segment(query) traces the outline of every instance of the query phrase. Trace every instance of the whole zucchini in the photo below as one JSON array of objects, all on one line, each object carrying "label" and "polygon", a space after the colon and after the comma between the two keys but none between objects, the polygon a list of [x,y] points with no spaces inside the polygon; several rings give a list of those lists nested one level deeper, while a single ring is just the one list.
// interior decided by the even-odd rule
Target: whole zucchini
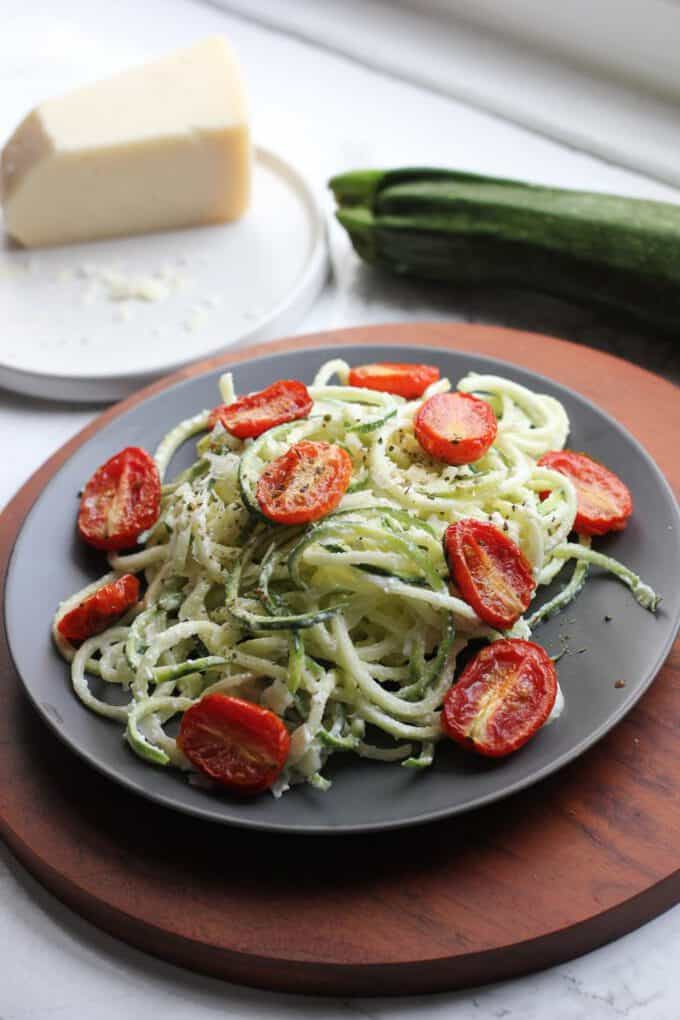
[{"label": "whole zucchini", "polygon": [[399,274],[454,283],[522,287],[585,303],[603,305],[670,332],[680,328],[680,206],[667,203],[538,186],[522,182],[439,169],[415,168],[386,171],[354,171],[334,177],[329,183],[338,204],[337,218],[348,232],[356,252],[365,260]]}]

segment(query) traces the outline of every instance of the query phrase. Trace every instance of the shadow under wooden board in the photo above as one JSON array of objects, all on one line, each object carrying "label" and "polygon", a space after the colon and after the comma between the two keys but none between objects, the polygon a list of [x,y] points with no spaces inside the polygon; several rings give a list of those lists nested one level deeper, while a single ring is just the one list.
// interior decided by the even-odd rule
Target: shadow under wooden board
[{"label": "shadow under wooden board", "polygon": [[[190,818],[136,797],[87,767],[56,739],[25,699],[9,656],[3,622],[0,638],[0,833],[24,865],[63,901],[92,922],[129,943],[178,964],[236,982],[289,991],[334,994],[399,994],[442,990],[512,977],[571,958],[621,935],[675,903],[680,891],[680,761],[675,746],[680,716],[680,647],[678,643],[649,691],[624,720],[588,753],[539,785],[483,810],[396,833],[321,838],[249,832]],[[680,489],[676,437],[680,431],[679,391],[668,382],[611,356],[550,338],[492,327],[413,323],[338,331],[264,345],[188,367],[111,409],[55,455],[21,490],[0,518],[0,565],[3,583],[10,550],[23,519],[47,481],[76,447],[120,412],[178,380],[256,355],[302,347],[364,343],[392,343],[446,347],[499,357],[550,377],[585,395],[624,424],[646,447],[677,493]]]}]

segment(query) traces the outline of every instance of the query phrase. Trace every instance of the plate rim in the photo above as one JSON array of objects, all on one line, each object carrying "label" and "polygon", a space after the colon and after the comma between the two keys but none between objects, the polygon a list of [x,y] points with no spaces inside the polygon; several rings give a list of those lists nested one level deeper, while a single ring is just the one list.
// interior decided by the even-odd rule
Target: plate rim
[{"label": "plate rim", "polygon": [[[199,356],[200,360],[216,357],[235,348],[273,337],[274,331],[292,328],[319,295],[328,276],[330,261],[327,240],[327,225],[319,192],[298,168],[274,148],[256,143],[252,146],[254,159],[271,168],[296,191],[307,209],[312,229],[313,242],[304,267],[292,289],[271,308],[234,339],[205,350]],[[110,373],[99,375],[86,375],[73,373],[55,374],[17,367],[0,360],[0,384],[13,392],[61,402],[90,403],[118,401],[156,380],[172,375],[197,361],[196,356],[170,361],[153,370]]]},{"label": "plate rim", "polygon": [[[675,642],[680,626],[680,607],[670,622],[667,638],[657,649],[657,654],[640,685],[628,692],[614,712],[594,731],[573,747],[534,772],[499,792],[486,794],[463,806],[444,808],[394,820],[336,825],[279,823],[246,818],[224,818],[207,807],[178,804],[172,797],[145,789],[144,785],[119,774],[67,739],[49,713],[33,695],[17,666],[11,643],[7,612],[8,595],[20,538],[41,497],[38,496],[29,507],[19,527],[9,555],[4,588],[3,613],[8,650],[23,689],[40,716],[64,745],[101,774],[132,792],[181,814],[223,825],[280,834],[325,836],[373,833],[413,827],[479,810],[506,799],[542,781],[582,755],[612,730],[643,696],[652,684]],[[333,346],[327,335],[356,332],[356,327],[284,339],[271,346],[264,344],[201,360],[151,384],[101,414],[52,455],[37,471],[43,470],[62,454],[61,462],[50,475],[49,481],[65,468],[73,455],[99,431],[151,397],[212,374],[231,364],[259,362],[285,356],[295,350],[326,351],[337,357],[337,336]],[[680,504],[667,479],[643,445],[623,423],[580,392],[531,368],[479,351],[478,357],[501,368],[525,372],[582,402],[613,425],[634,448],[660,483],[675,515],[675,536],[680,544]],[[343,339],[342,347],[380,346],[411,353],[430,350],[445,355],[458,354],[474,356],[469,350],[427,342],[417,344],[382,340],[370,335],[374,326],[360,327],[367,335]],[[549,338],[577,350],[579,346],[568,341]],[[522,331],[500,328],[504,333],[517,334]],[[305,340],[304,346],[290,346],[299,339]],[[606,353],[616,361],[625,361]]]}]

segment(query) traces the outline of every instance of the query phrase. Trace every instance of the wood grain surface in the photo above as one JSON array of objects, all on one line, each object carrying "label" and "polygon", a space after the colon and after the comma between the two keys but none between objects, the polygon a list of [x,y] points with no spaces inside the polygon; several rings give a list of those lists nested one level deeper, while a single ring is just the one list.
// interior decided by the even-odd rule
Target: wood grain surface
[{"label": "wood grain surface", "polygon": [[[281,990],[365,995],[433,991],[507,978],[563,961],[619,936],[678,901],[680,889],[680,755],[680,648],[678,644],[643,700],[606,738],[580,759],[537,786],[487,809],[399,833],[325,838],[251,833],[185,817],[137,797],[90,770],[54,737],[27,702],[9,657],[3,623],[0,633],[0,833],[26,867],[71,908],[119,938],[173,962],[237,982]],[[672,384],[606,354],[538,335],[482,326],[413,323],[321,333],[252,348],[186,368],[106,412],[46,463],[17,495],[0,519],[0,563],[3,584],[8,557],[22,520],[46,482],[70,453],[105,423],[148,396],[182,378],[270,351],[328,344],[385,343],[427,344],[494,355],[544,374],[586,395],[628,427],[651,453],[677,493],[680,489],[680,397]]]}]

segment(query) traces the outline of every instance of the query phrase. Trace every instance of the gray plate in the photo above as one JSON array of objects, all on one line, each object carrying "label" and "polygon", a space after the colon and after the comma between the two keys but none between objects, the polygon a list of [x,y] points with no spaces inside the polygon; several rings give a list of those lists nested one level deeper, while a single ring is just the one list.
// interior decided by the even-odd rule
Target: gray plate
[{"label": "gray plate", "polygon": [[[567,638],[570,652],[559,661],[559,677],[567,701],[563,715],[507,761],[491,762],[465,754],[447,742],[439,748],[435,766],[423,773],[337,754],[326,770],[334,785],[326,795],[305,786],[295,788],[278,801],[267,795],[246,802],[191,786],[180,773],[144,764],[123,744],[120,727],[87,711],[70,691],[68,669],[53,649],[48,630],[57,603],[105,570],[101,557],[78,542],[74,527],[79,489],[97,466],[122,447],[133,444],[152,449],[178,419],[217,402],[217,372],[191,379],[155,396],[116,419],[80,448],[48,484],[23,525],[9,567],[5,608],[10,649],[30,699],[57,735],[95,768],[135,792],[189,814],[251,828],[314,833],[366,831],[403,826],[456,814],[498,800],[549,775],[583,752],[611,729],[644,693],[668,653],[680,621],[680,513],[668,485],[649,456],[622,427],[583,398],[546,379],[495,359],[436,349],[393,348],[390,355],[402,361],[428,360],[455,381],[471,369],[501,374],[562,401],[572,422],[571,447],[588,451],[622,476],[631,488],[637,509],[626,531],[597,541],[597,545],[639,571],[663,597],[662,610],[655,616],[639,608],[624,585],[595,571],[578,600],[561,616],[540,627],[535,637],[553,654]],[[260,389],[278,378],[310,379],[322,361],[338,353],[331,347],[258,358],[234,368],[237,392]],[[350,350],[355,364],[385,359],[385,347],[362,346]],[[193,458],[193,443],[178,453],[173,468],[185,467]]]}]

